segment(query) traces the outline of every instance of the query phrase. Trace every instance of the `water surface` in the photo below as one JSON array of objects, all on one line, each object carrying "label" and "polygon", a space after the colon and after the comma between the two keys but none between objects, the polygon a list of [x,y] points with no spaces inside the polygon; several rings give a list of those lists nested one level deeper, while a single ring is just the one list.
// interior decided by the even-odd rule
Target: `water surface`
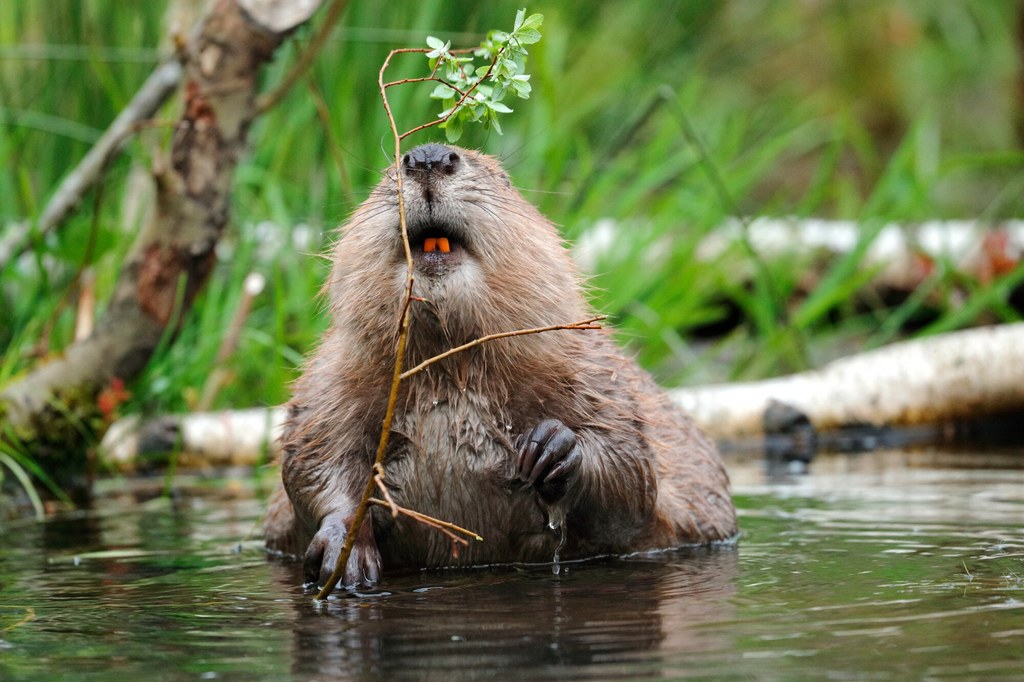
[{"label": "water surface", "polygon": [[247,481],[178,479],[175,496],[154,496],[159,482],[107,481],[95,509],[3,525],[0,546],[0,679],[136,680],[141,679],[641,679],[645,678],[794,679],[1021,679],[1024,673],[1024,454],[883,453],[821,457],[806,476],[768,476],[758,462],[730,461],[743,535],[739,546],[564,565],[556,576],[549,565],[393,575],[371,593],[346,594],[319,606],[302,590],[297,566],[267,560],[255,539],[263,502]]}]

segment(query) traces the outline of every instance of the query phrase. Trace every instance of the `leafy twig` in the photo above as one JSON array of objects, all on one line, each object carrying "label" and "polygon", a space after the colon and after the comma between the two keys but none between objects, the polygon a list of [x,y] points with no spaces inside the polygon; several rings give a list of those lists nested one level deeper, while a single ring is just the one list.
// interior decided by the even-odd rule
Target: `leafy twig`
[{"label": "leafy twig", "polygon": [[[471,60],[453,55],[466,54],[468,50],[450,50],[448,44],[429,37],[428,44],[434,49],[402,48],[389,51],[378,73],[378,87],[394,141],[394,172],[400,230],[407,271],[406,284],[400,318],[392,382],[373,466],[374,475],[369,477],[348,528],[343,547],[330,577],[316,596],[316,600],[325,600],[343,575],[358,532],[363,523],[375,489],[383,486],[383,459],[387,448],[399,389],[403,376],[402,368],[409,331],[409,310],[414,298],[412,293],[415,278],[411,247],[409,242],[404,194],[404,182],[401,166],[401,141],[418,131],[437,125],[445,127],[449,141],[454,141],[453,130],[461,133],[462,111],[468,111],[472,120],[481,120],[475,107],[484,106],[489,112],[484,120],[496,126],[496,114],[503,110],[499,100],[504,97],[504,91],[496,93],[493,86],[484,98],[474,99],[470,108],[463,110],[473,93],[480,90],[485,79],[493,78],[499,88],[512,89],[523,99],[529,95],[528,76],[519,76],[515,63],[509,55],[526,56],[525,44],[535,43],[541,37],[537,29],[543,20],[541,15],[525,16],[525,10],[519,10],[512,34],[492,31],[482,45],[472,52],[492,59],[489,66],[469,75],[463,67]],[[437,120],[400,133],[387,96],[387,90],[398,85],[432,80],[439,82],[448,90],[458,92],[460,98]],[[409,53],[423,53],[435,60],[427,77],[387,82],[384,77],[393,56]],[[377,501],[394,510],[398,510],[448,535],[453,542],[453,551],[457,548],[456,542],[466,542],[451,532],[453,529],[481,540],[475,533],[410,510],[404,510],[392,502]],[[447,64],[446,79],[438,78],[437,73],[441,64]],[[508,85],[518,76],[519,87]],[[535,329],[518,333],[537,333]],[[514,332],[492,337],[509,336]],[[452,349],[445,356],[459,351]]]},{"label": "leafy twig", "polygon": [[[531,91],[529,75],[520,73],[521,63],[527,55],[526,45],[533,44],[540,40],[539,28],[544,20],[540,13],[527,16],[523,8],[517,13],[512,33],[492,30],[478,48],[451,50],[450,44],[432,36],[427,37],[428,48],[404,48],[391,51],[385,61],[385,68],[392,57],[398,54],[421,53],[431,60],[431,70],[429,76],[379,83],[387,107],[385,90],[394,86],[431,81],[438,83],[430,97],[442,100],[445,107],[436,120],[417,126],[399,134],[393,124],[393,130],[399,142],[412,134],[434,126],[444,128],[448,142],[456,142],[460,137],[466,120],[482,122],[485,127],[493,126],[497,133],[502,133],[497,114],[513,112],[503,101],[508,92],[513,92],[518,98],[527,99]],[[485,66],[472,69],[473,57],[463,56],[471,53],[488,61]],[[438,72],[443,66],[444,74],[439,77]]]}]

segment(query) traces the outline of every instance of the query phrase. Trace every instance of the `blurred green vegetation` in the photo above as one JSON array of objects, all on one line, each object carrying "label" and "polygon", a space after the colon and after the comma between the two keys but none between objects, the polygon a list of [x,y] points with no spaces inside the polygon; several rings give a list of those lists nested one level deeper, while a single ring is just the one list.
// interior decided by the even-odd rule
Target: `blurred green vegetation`
[{"label": "blurred green vegetation", "polygon": [[[894,311],[850,302],[870,275],[860,264],[863,249],[835,260],[812,293],[799,292],[806,264],[787,260],[757,264],[740,243],[713,262],[697,262],[696,245],[729,216],[818,216],[859,220],[866,245],[884,222],[955,218],[995,221],[1024,215],[1024,155],[1014,133],[1023,102],[1013,99],[1022,66],[1013,29],[1024,9],[1018,1],[838,0],[827,2],[619,1],[596,3],[536,2],[527,10],[544,14],[543,40],[529,51],[534,95],[503,120],[504,137],[470,129],[460,143],[500,155],[522,192],[576,241],[605,218],[623,225],[619,241],[598,262],[590,285],[596,308],[610,314],[624,342],[664,384],[759,377],[812,365],[842,349],[893,340],[900,326],[882,324]],[[374,186],[392,145],[375,85],[379,65],[392,47],[423,46],[428,33],[471,46],[490,28],[509,28],[520,1],[381,3],[354,0],[312,71],[251,133],[252,152],[237,173],[232,226],[221,248],[219,269],[173,344],[165,345],[134,387],[126,411],[179,411],[192,406],[209,372],[249,271],[263,272],[270,284],[257,300],[230,366],[234,377],[217,399],[217,407],[280,403],[325,321],[317,291],[328,270],[322,255],[331,232]],[[36,218],[56,185],[121,109],[171,45],[175,15],[198,2],[70,0],[0,2],[0,227]],[[69,222],[0,272],[0,384],[71,342],[78,274],[86,264],[94,269],[100,308],[116,279],[118,265],[146,208],[145,171],[167,147],[169,127],[138,134]],[[1020,272],[983,286],[940,271],[931,286],[942,296],[920,333],[1020,317],[1004,300]],[[399,89],[391,98],[401,124],[409,128],[437,114],[427,85]],[[278,82],[312,33],[308,26],[297,32],[265,76],[267,87]],[[393,75],[422,75],[422,59],[406,56]],[[160,113],[161,120],[174,121],[181,103],[175,100]],[[699,342],[694,337],[718,326],[726,332]],[[444,140],[437,129],[407,141]],[[921,300],[895,312],[909,320]]]}]

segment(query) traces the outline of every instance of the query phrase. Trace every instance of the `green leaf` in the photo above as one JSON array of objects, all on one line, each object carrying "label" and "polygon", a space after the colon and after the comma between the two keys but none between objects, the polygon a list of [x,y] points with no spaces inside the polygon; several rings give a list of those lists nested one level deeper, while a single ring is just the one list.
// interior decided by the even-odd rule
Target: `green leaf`
[{"label": "green leaf", "polygon": [[450,86],[446,84],[438,84],[430,94],[430,98],[443,100],[452,98],[452,97],[457,96],[457,92]]},{"label": "green leaf", "polygon": [[517,31],[523,26],[525,18],[526,8],[522,8],[517,11],[514,23],[513,32]]},{"label": "green leaf", "polygon": [[445,78],[450,81],[454,82],[461,85],[466,82],[463,76],[463,72],[457,63],[450,62],[446,62]]},{"label": "green leaf", "polygon": [[521,44],[533,44],[538,42],[542,37],[540,32],[535,29],[524,29],[515,33],[515,39]]},{"label": "green leaf", "polygon": [[496,72],[506,76],[510,78],[517,74],[518,70],[518,65],[513,60],[505,58],[500,58],[496,64]]},{"label": "green leaf", "polygon": [[522,28],[535,30],[539,29],[543,22],[543,15],[539,13],[532,14],[522,24]]},{"label": "green leaf", "polygon": [[450,47],[450,42],[443,42],[439,39],[432,36],[427,36],[427,45],[433,49],[425,55],[430,59],[433,59],[441,57],[447,57]]},{"label": "green leaf", "polygon": [[504,50],[501,54],[502,57],[510,59],[523,61],[527,56],[527,50],[517,40],[513,40],[506,44]]},{"label": "green leaf", "polygon": [[446,139],[449,143],[454,143],[458,141],[462,134],[463,130],[463,123],[461,118],[456,116],[450,119],[444,124],[441,124],[445,131]]},{"label": "green leaf", "polygon": [[533,87],[529,82],[530,75],[516,75],[509,81],[509,85],[518,97],[524,99],[528,99]]}]

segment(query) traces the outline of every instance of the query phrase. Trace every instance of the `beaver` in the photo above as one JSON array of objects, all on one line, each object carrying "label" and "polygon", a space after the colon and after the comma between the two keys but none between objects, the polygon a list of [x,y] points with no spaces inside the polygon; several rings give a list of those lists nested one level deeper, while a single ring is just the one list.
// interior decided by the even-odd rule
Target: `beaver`
[{"label": "beaver", "polygon": [[[728,476],[711,440],[604,331],[565,330],[497,339],[443,359],[402,382],[384,463],[386,485],[396,504],[474,530],[484,538],[454,553],[447,537],[408,518],[374,507],[359,531],[344,577],[346,587],[377,583],[383,570],[536,562],[613,555],[729,541],[738,533]],[[403,173],[405,210],[415,276],[405,366],[410,367],[451,348],[492,333],[570,323],[593,316],[584,297],[582,280],[554,226],[520,195],[497,160],[477,151],[431,143],[404,155],[399,172],[392,167],[344,227],[333,251],[333,269],[324,289],[329,298],[331,323],[295,385],[280,443],[282,484],[272,498],[263,528],[268,549],[304,557],[307,580],[323,585],[331,574],[375,456],[392,379],[394,356],[407,283],[407,264],[400,231],[395,172]]]}]

